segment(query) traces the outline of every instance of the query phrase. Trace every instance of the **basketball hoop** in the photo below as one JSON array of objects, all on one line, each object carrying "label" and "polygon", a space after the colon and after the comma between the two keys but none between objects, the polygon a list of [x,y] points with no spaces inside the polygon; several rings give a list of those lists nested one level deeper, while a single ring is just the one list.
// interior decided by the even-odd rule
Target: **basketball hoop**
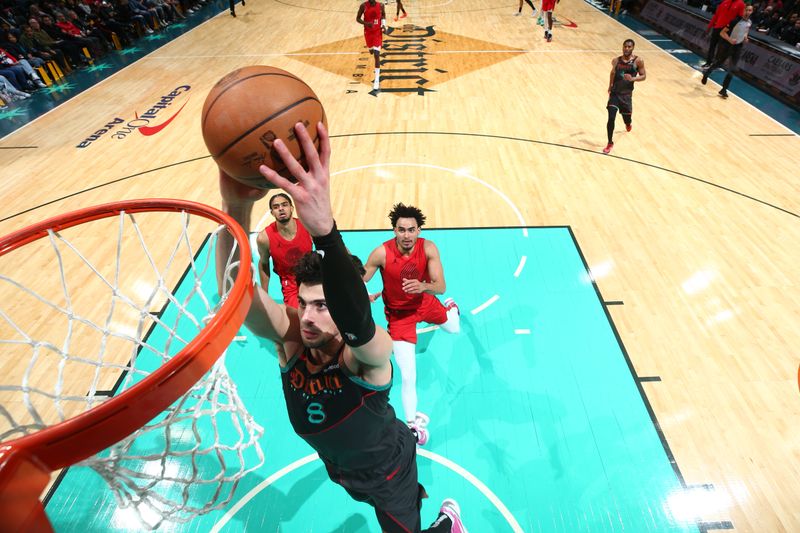
[{"label": "basketball hoop", "polygon": [[[164,520],[183,522],[226,504],[240,478],[264,462],[258,440],[263,432],[243,406],[221,357],[244,321],[252,299],[251,253],[247,234],[232,218],[216,209],[194,202],[166,199],[151,199],[115,202],[58,216],[0,238],[0,364],[18,367],[0,380],[0,512],[4,531],[39,531],[52,529],[39,499],[53,472],[82,461],[106,479],[122,507],[134,507],[146,527],[156,527]],[[220,474],[207,481],[195,472],[187,480],[164,473],[163,466],[171,461],[194,461],[212,456],[221,463]],[[181,424],[188,424],[196,435],[198,426],[212,424],[213,443],[181,442],[175,437]],[[215,266],[214,250],[218,239],[232,239],[235,243],[225,265]],[[213,496],[196,505],[190,492],[206,483],[213,485]],[[165,494],[158,487],[163,480],[184,487],[180,502]],[[217,434],[217,417],[221,412],[225,423],[235,428],[231,444]],[[149,473],[125,466],[125,461],[162,464],[162,472]],[[136,439],[145,436],[148,453],[136,450]],[[41,273],[59,270],[61,287],[49,277]],[[223,296],[217,297],[217,275],[223,280]],[[154,439],[162,443],[164,452],[154,454]],[[233,469],[226,461],[239,462],[238,473]],[[250,469],[244,465],[248,460],[259,463]],[[172,290],[187,285],[184,295]],[[110,227],[117,232],[116,240],[107,232]],[[168,234],[171,225],[176,231],[174,238]]]}]

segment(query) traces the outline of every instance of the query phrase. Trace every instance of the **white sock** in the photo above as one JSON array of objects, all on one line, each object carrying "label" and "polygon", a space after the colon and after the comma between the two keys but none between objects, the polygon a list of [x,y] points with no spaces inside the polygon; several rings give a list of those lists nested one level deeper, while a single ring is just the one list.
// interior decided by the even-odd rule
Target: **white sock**
[{"label": "white sock", "polygon": [[457,334],[460,332],[460,315],[457,308],[453,307],[447,311],[447,321],[439,326],[443,329],[446,333]]},{"label": "white sock", "polygon": [[394,356],[401,373],[401,395],[406,421],[414,421],[416,417],[417,407],[416,374],[416,361],[415,344],[404,341],[393,341],[393,350]]}]

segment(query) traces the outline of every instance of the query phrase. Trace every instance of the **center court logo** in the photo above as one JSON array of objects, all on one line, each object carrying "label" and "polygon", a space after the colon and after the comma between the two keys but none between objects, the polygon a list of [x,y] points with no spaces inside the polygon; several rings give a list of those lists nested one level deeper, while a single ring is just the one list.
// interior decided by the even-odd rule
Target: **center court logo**
[{"label": "center court logo", "polygon": [[158,102],[153,105],[143,113],[134,112],[134,119],[127,120],[117,117],[109,121],[102,127],[76,145],[76,148],[86,148],[107,134],[118,140],[123,139],[135,131],[145,136],[151,136],[161,131],[175,119],[188,102],[188,96],[185,102],[166,118],[165,110],[171,108],[179,96],[191,90],[191,85],[182,85],[160,98]]},{"label": "center court logo", "polygon": [[[438,31],[434,25],[422,26],[407,24],[401,27],[389,29],[384,37],[380,58],[381,70],[381,93],[391,93],[397,96],[424,95],[433,91],[435,87],[459,77],[519,56],[525,50],[461,35]],[[371,53],[365,48],[363,34],[354,37],[292,52],[292,58],[341,76],[348,81],[345,90],[345,95],[371,91],[373,61]],[[470,60],[461,59],[466,55]],[[358,54],[354,60],[354,50]]]}]

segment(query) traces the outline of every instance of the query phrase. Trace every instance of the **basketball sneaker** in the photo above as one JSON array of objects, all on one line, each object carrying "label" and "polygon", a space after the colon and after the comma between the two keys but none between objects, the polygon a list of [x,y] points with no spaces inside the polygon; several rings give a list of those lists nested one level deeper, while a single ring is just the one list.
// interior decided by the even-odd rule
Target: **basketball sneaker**
[{"label": "basketball sneaker", "polygon": [[519,16],[521,15],[521,11],[519,11],[515,13],[514,16]]},{"label": "basketball sneaker", "polygon": [[535,8],[534,7],[531,15],[532,19],[533,18],[537,17],[537,12]]},{"label": "basketball sneaker", "polygon": [[427,430],[423,427],[419,426],[416,422],[412,423],[409,423],[408,426],[415,438],[418,446],[424,446],[428,442],[429,438],[429,434]]},{"label": "basketball sneaker", "polygon": [[708,71],[704,70],[703,75],[701,80],[701,84],[705,85],[707,84],[708,76]]},{"label": "basketball sneaker", "polygon": [[379,83],[379,79],[376,78],[373,83],[373,90],[377,90],[376,91],[380,89]]},{"label": "basketball sneaker", "polygon": [[548,43],[552,41],[552,34],[548,32],[545,37]]},{"label": "basketball sneaker", "polygon": [[455,308],[460,316],[460,310],[453,298],[446,298],[444,302],[444,306],[447,311],[448,311],[453,308]]},{"label": "basketball sneaker", "polygon": [[460,508],[457,502],[454,499],[448,498],[443,501],[439,512],[451,519],[452,524],[450,529],[451,533],[468,533],[460,517]]},{"label": "basketball sneaker", "polygon": [[625,127],[627,132],[633,131],[632,130],[632,124],[626,124]]},{"label": "basketball sneaker", "polygon": [[726,90],[726,89],[722,88],[718,93],[719,96],[725,99],[727,99],[729,95],[728,94]]},{"label": "basketball sneaker", "polygon": [[429,416],[421,412],[417,412],[415,415],[415,419],[414,424],[419,427],[423,429],[427,427],[430,421]]},{"label": "basketball sneaker", "polygon": [[606,154],[610,153],[614,145],[613,141],[612,143],[608,143],[606,147],[603,149],[603,153]]},{"label": "basketball sneaker", "polygon": [[404,12],[399,18],[402,19],[407,17],[407,13]]}]

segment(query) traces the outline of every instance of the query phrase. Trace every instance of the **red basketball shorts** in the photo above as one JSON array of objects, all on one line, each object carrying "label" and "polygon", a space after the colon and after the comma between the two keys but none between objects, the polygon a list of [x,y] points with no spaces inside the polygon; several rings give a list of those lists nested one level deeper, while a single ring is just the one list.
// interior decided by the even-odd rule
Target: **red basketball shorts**
[{"label": "red basketball shorts", "polygon": [[387,307],[385,311],[388,324],[388,331],[392,340],[409,342],[413,344],[417,344],[416,324],[422,322],[440,325],[447,321],[447,311],[443,304],[434,296],[424,292],[422,302],[418,308],[409,310],[392,310]]},{"label": "red basketball shorts", "polygon": [[295,278],[281,278],[281,287],[285,306],[297,309],[299,304],[298,299],[298,287],[294,279]]},{"label": "red basketball shorts", "polygon": [[541,7],[541,11],[544,12],[549,11],[553,11],[555,7],[556,3],[556,0],[542,0]]},{"label": "red basketball shorts", "polygon": [[365,29],[364,34],[366,45],[369,49],[376,48],[380,48],[382,44],[382,34],[380,26],[374,26],[368,29]]}]

